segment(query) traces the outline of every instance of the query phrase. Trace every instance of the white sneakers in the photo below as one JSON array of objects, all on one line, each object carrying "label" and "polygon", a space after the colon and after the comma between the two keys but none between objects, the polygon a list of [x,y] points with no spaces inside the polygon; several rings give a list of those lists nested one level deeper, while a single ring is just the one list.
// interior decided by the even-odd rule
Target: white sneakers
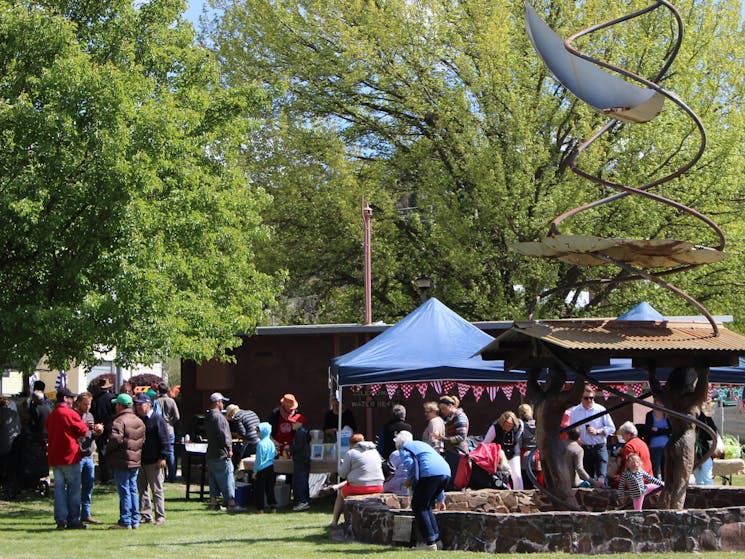
[{"label": "white sneakers", "polygon": [[306,502],[302,502],[294,506],[292,510],[296,512],[304,511],[310,509],[310,504]]}]

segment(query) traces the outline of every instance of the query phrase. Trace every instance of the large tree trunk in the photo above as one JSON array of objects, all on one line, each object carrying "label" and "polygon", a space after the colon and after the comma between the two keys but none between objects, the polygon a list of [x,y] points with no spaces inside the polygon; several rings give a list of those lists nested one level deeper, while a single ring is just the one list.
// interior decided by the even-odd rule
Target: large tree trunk
[{"label": "large tree trunk", "polygon": [[584,390],[584,381],[578,378],[571,391],[561,391],[567,378],[564,371],[551,369],[545,386],[540,386],[537,381],[539,370],[528,371],[528,386],[527,399],[533,405],[536,424],[536,443],[539,450],[546,490],[553,498],[557,505],[576,510],[579,508],[573,489],[574,472],[566,453],[566,441],[560,439],[561,423],[565,409],[578,403]]},{"label": "large tree trunk", "polygon": [[[695,425],[680,418],[668,416],[671,429],[670,438],[665,448],[665,485],[660,498],[660,507],[680,510],[684,508],[689,479],[694,467],[694,449],[696,434]],[[668,409],[696,417],[707,396],[709,372],[708,367],[681,367],[673,369],[663,390],[656,378],[654,370],[650,370],[650,383],[654,396]]]}]

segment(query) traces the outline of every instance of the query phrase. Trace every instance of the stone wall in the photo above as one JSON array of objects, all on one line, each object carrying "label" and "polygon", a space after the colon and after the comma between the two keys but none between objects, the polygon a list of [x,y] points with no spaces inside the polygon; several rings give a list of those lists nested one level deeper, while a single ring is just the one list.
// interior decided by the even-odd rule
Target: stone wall
[{"label": "stone wall", "polygon": [[[718,486],[714,488],[690,487],[686,501],[687,510],[652,510],[655,498],[647,497],[644,511],[614,510],[614,492],[598,490],[577,490],[577,498],[585,512],[552,511],[552,506],[544,494],[532,491],[506,491],[486,490],[448,493],[446,497],[447,511],[436,513],[444,548],[499,553],[559,552],[592,554],[657,552],[745,551],[745,488]],[[388,545],[409,545],[416,542],[409,536],[407,520],[411,515],[408,498],[387,494],[352,497],[346,500],[347,530],[358,541]]]}]

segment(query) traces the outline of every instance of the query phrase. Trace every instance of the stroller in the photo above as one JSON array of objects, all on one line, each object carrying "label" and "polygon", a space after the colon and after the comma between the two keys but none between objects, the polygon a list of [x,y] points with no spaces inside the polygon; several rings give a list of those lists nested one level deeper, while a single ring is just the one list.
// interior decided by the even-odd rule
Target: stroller
[{"label": "stroller", "polygon": [[461,451],[459,462],[455,477],[454,484],[456,488],[461,489],[469,488],[474,489],[511,489],[512,482],[510,473],[501,471],[499,467],[500,445],[495,443],[479,443],[477,447],[468,453]]}]

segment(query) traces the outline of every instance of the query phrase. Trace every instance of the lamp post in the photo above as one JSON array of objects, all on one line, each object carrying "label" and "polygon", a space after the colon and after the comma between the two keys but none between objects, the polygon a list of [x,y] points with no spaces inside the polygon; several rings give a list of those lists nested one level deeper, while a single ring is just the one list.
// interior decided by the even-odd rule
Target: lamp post
[{"label": "lamp post", "polygon": [[432,283],[430,278],[426,274],[422,274],[422,275],[415,279],[414,282],[419,292],[422,303],[426,302],[429,297],[428,293]]}]

